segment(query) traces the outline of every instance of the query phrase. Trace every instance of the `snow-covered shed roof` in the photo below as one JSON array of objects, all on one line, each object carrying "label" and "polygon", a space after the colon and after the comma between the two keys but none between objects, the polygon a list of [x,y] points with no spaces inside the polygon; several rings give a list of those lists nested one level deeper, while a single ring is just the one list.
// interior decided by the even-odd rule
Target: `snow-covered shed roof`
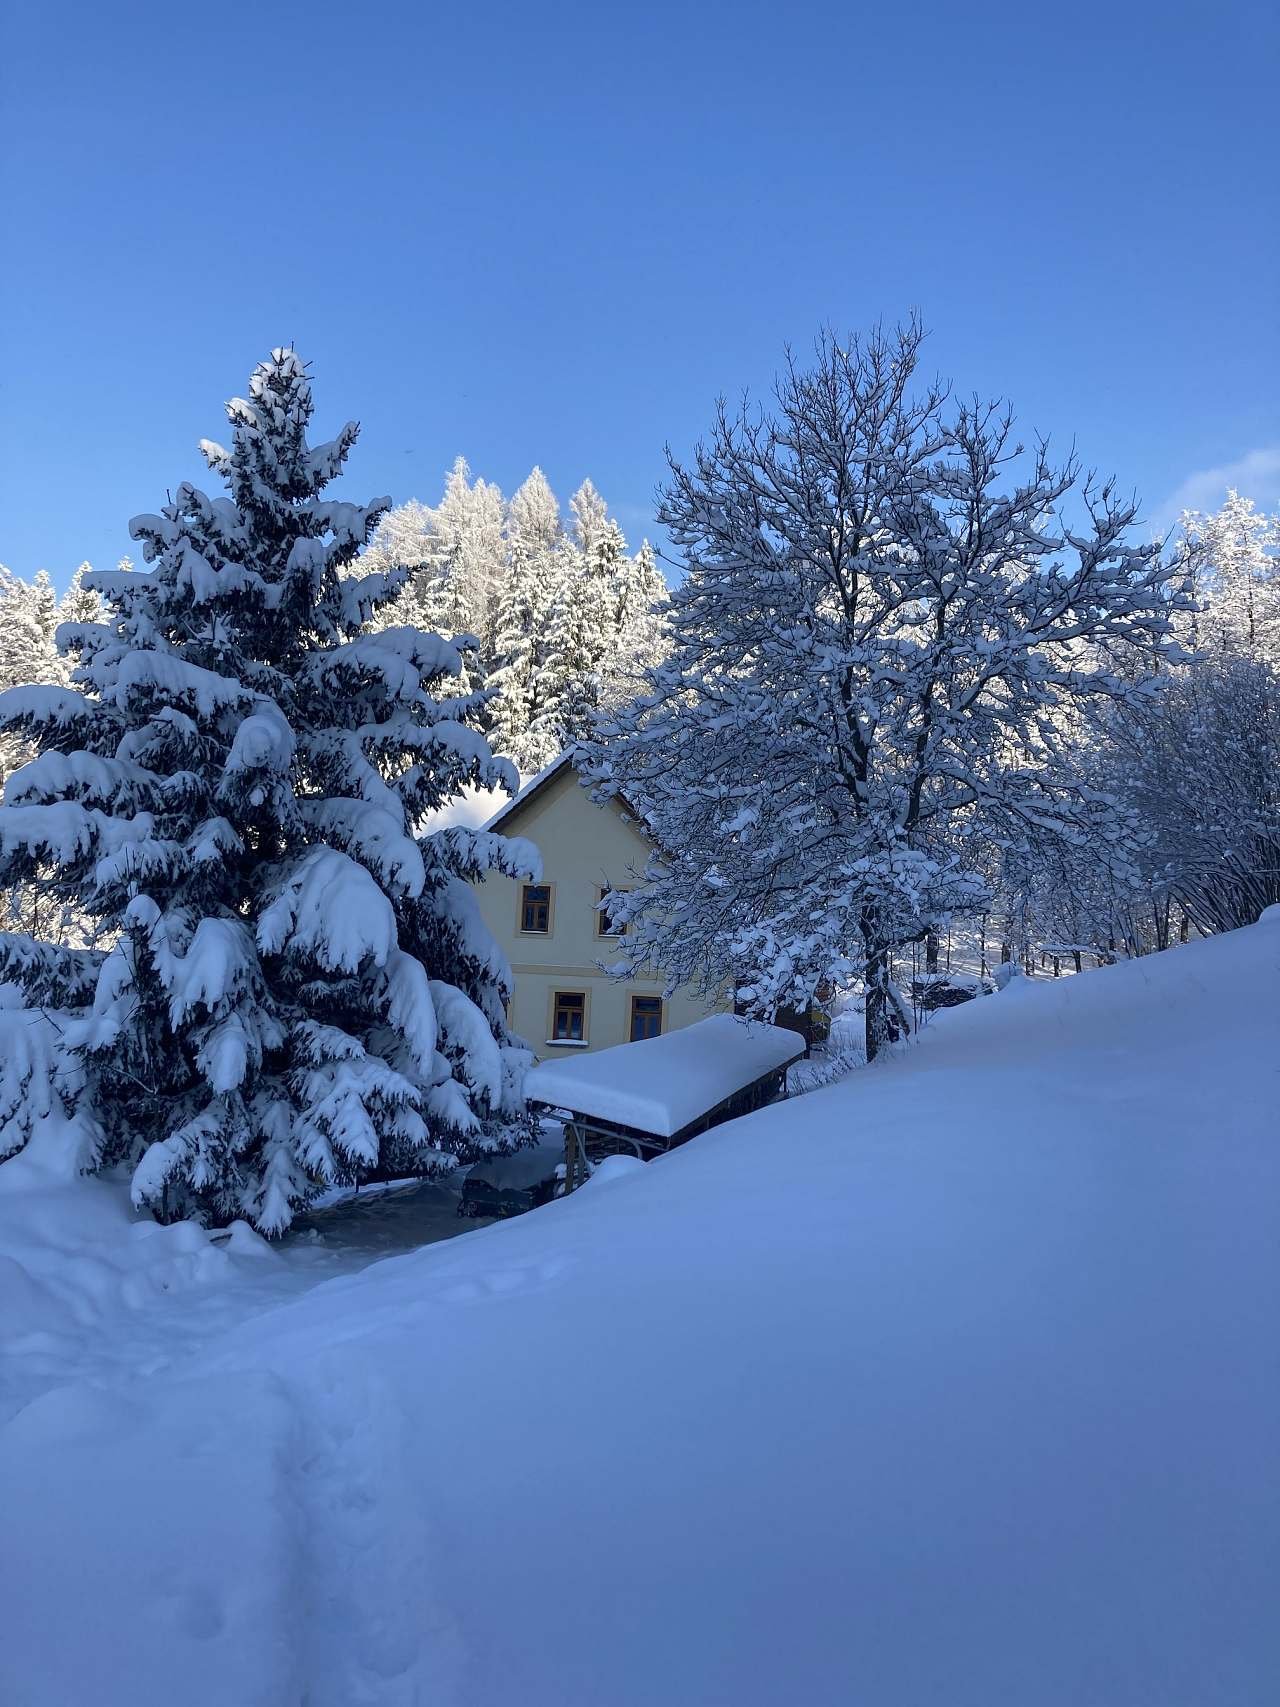
[{"label": "snow-covered shed roof", "polygon": [[796,1032],[727,1014],[717,1014],[663,1035],[535,1066],[526,1076],[524,1086],[527,1099],[662,1137],[673,1137],[743,1089],[801,1057],[805,1051],[805,1040]]}]

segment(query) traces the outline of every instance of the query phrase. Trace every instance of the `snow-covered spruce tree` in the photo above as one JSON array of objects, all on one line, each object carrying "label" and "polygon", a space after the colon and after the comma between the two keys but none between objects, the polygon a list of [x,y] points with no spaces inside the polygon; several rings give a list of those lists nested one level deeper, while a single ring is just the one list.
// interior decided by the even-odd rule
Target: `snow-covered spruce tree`
[{"label": "snow-covered spruce tree", "polygon": [[941,384],[915,386],[922,330],[915,324],[844,343],[824,334],[810,372],[788,361],[771,415],[720,408],[711,434],[688,469],[674,460],[659,517],[683,552],[687,578],[671,595],[671,658],[650,673],[648,695],[598,732],[589,756],[598,798],[620,793],[646,811],[659,848],[643,883],[618,904],[631,927],[621,946],[631,965],[659,964],[672,984],[732,985],[756,1013],[807,1003],[820,979],[851,968],[865,978],[867,1055],[872,1058],[892,1031],[888,951],[984,900],[982,861],[968,846],[975,829],[1016,838],[1023,823],[1053,824],[1065,835],[1107,836],[1111,805],[1053,770],[1054,708],[1073,699],[1121,697],[1138,690],[1106,662],[1139,648],[1152,658],[1177,651],[1169,637],[1171,568],[1154,548],[1126,544],[1135,506],[1079,477],[1075,461],[1055,469],[1043,444],[1024,456],[1000,407],[950,400]]},{"label": "snow-covered spruce tree", "polygon": [[0,723],[38,745],[38,756],[9,779],[0,813],[0,882],[34,882],[120,933],[108,954],[74,954],[12,938],[0,946],[0,976],[20,979],[35,1000],[74,1008],[93,984],[92,1008],[69,1028],[101,1131],[99,1162],[131,1164],[134,1199],[164,1217],[247,1218],[266,1233],[279,1232],[314,1191],[332,1180],[437,1170],[507,1137],[503,1123],[518,1114],[521,1052],[504,1026],[505,963],[482,925],[466,880],[495,865],[513,873],[528,867],[530,848],[459,828],[416,838],[413,826],[467,784],[514,786],[514,776],[474,728],[484,696],[440,697],[461,663],[451,643],[408,627],[366,632],[369,614],[401,590],[401,574],[345,575],[386,508],[324,497],[357,437],[354,423],[316,449],[306,443],[313,401],[302,361],[282,348],[252,374],[248,399],[230,403],[231,447],[201,446],[229,495],[212,499],[185,482],[162,512],[131,523],[151,570],[91,577],[111,608],[106,622],[64,636],[80,657],[75,686],[16,689],[0,699]]}]

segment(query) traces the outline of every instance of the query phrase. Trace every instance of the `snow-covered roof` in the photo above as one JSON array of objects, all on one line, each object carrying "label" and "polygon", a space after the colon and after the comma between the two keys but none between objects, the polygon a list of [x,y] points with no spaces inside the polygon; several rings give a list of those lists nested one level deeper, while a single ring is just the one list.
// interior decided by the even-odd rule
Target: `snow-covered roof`
[{"label": "snow-covered roof", "polygon": [[518,792],[508,800],[483,826],[487,831],[497,830],[514,813],[521,808],[565,767],[570,764],[574,749],[570,747],[561,752],[557,757],[522,784]]},{"label": "snow-covered roof", "polygon": [[[502,830],[506,834],[505,825],[567,767],[571,768],[577,749],[572,744],[525,782],[520,788],[483,826],[488,831]],[[614,804],[628,816],[647,835],[651,835],[644,816],[623,795],[614,796]]]},{"label": "snow-covered roof", "polygon": [[721,1013],[663,1035],[535,1066],[525,1077],[525,1094],[529,1100],[663,1137],[672,1137],[744,1088],[804,1055],[805,1043],[797,1032]]}]

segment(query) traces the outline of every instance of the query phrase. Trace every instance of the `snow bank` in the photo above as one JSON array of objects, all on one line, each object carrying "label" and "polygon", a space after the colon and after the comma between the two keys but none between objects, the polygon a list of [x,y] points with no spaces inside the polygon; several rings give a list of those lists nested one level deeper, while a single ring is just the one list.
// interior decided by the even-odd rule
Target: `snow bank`
[{"label": "snow bank", "polygon": [[804,1055],[805,1043],[796,1032],[721,1013],[660,1036],[535,1066],[525,1077],[525,1094],[529,1101],[570,1110],[665,1137],[671,1137],[740,1090]]},{"label": "snow bank", "polygon": [[[217,1295],[236,1280],[242,1256],[273,1253],[251,1229],[241,1224],[215,1240],[196,1223],[182,1222],[166,1227],[131,1211],[125,1185],[103,1178],[66,1178],[65,1147],[38,1133],[24,1153],[0,1166],[0,1421],[9,1418],[52,1381],[118,1372],[122,1320],[155,1300],[197,1291]],[[144,1363],[163,1357],[163,1342],[148,1341],[139,1354]],[[0,1686],[0,1700],[14,1699]]]},{"label": "snow bank", "polygon": [[1280,1280],[1280,1164],[1276,1124],[1280,937],[1268,926],[941,1013],[913,1048],[814,1095],[774,1106],[512,1222],[374,1266],[245,1324],[159,1376],[131,1367],[37,1402],[0,1433],[0,1699],[27,1707],[227,1707],[437,1702],[459,1707],[921,1707],[1262,1707],[1280,1674],[1274,1567],[1280,1545],[1280,1369],[1274,1347]]}]

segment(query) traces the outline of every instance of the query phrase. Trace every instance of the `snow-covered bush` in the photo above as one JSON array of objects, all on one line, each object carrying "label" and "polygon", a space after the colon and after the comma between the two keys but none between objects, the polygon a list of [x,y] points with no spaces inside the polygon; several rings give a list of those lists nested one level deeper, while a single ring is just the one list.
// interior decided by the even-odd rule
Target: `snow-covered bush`
[{"label": "snow-covered bush", "polygon": [[356,560],[390,501],[362,505],[323,496],[356,441],[355,423],[321,446],[310,447],[311,387],[298,355],[281,348],[253,373],[248,398],[230,402],[231,444],[200,447],[229,494],[213,498],[184,482],[164,509],[130,524],[151,569],[90,576],[108,606],[105,622],[64,625],[59,642],[79,659],[71,685],[15,688],[0,697],[0,724],[37,750],[8,780],[0,813],[0,885],[28,884],[56,906],[68,902],[116,935],[109,952],[65,952],[15,936],[0,941],[0,976],[19,980],[39,1002],[82,1009],[67,1033],[101,1131],[98,1161],[131,1166],[134,1198],[164,1218],[247,1219],[277,1233],[315,1190],[339,1179],[436,1170],[507,1139],[505,1124],[519,1117],[523,1055],[504,1023],[509,970],[481,923],[467,880],[496,867],[517,875],[537,861],[529,845],[458,828],[423,836],[414,827],[467,786],[515,786],[515,774],[476,731],[485,695],[445,692],[462,670],[456,645],[408,626],[368,632],[369,617],[402,589],[403,572],[359,573]]}]

